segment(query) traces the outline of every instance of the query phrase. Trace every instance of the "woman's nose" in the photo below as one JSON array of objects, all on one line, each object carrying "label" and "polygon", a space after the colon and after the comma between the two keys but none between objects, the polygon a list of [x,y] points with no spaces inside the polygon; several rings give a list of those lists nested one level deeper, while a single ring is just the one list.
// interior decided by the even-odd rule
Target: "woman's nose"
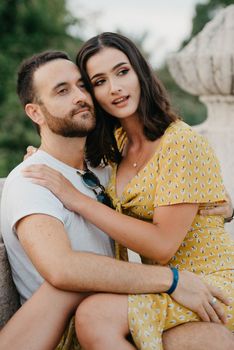
[{"label": "woman's nose", "polygon": [[121,92],[122,90],[121,86],[115,81],[113,80],[111,81],[110,82],[110,90],[111,94],[115,94]]}]

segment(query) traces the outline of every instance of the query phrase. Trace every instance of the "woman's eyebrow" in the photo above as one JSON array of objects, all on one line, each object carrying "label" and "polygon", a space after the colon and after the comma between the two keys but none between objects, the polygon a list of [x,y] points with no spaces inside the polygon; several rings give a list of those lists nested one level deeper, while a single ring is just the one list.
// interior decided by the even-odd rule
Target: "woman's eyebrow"
[{"label": "woman's eyebrow", "polygon": [[[113,71],[117,68],[125,64],[128,64],[128,62],[121,62],[117,64],[110,70]],[[105,74],[103,73],[98,73],[94,75],[91,79],[92,81],[95,77],[96,78],[100,76]]]}]

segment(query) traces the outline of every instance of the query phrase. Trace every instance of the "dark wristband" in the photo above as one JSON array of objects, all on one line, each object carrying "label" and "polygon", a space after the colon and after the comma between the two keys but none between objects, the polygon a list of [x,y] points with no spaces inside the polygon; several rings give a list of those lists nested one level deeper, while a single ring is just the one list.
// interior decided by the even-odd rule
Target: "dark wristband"
[{"label": "dark wristband", "polygon": [[172,294],[175,290],[178,284],[179,276],[179,271],[175,268],[171,268],[171,270],[173,274],[173,281],[171,287],[165,292],[168,294]]},{"label": "dark wristband", "polygon": [[234,217],[234,208],[232,214],[230,217],[226,218],[224,218],[224,223],[228,223],[232,221]]}]

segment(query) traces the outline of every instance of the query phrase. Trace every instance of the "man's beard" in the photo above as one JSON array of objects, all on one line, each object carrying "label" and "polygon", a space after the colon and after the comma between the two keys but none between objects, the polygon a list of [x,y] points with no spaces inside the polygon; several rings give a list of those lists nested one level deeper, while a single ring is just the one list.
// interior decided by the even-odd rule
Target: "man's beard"
[{"label": "man's beard", "polygon": [[[41,109],[46,119],[48,127],[52,132],[58,135],[65,137],[85,137],[89,135],[91,131],[95,128],[96,124],[96,120],[94,110],[94,108],[88,104],[84,103],[80,103],[79,105],[62,118],[57,117],[51,114],[43,104],[41,104]],[[86,111],[79,112],[85,108],[90,109]],[[76,115],[80,112],[80,116]]]}]

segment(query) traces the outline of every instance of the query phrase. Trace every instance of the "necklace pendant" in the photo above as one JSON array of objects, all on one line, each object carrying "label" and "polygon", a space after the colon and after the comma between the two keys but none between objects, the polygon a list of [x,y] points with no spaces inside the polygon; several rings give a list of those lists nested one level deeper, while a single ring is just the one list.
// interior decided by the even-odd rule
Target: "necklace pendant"
[{"label": "necklace pendant", "polygon": [[135,163],[137,162],[133,163],[133,167],[136,168],[137,167],[137,163]]}]

